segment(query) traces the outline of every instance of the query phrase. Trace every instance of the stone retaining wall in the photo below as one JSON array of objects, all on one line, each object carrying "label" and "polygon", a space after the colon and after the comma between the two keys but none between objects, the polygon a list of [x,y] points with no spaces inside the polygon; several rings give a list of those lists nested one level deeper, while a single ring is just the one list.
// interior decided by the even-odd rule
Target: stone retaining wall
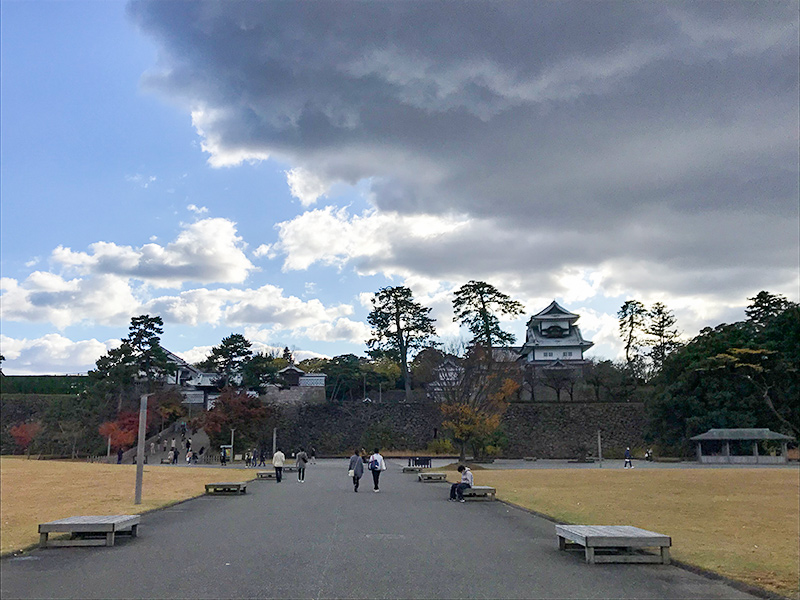
[{"label": "stone retaining wall", "polygon": [[[573,458],[586,451],[596,453],[597,429],[602,431],[604,455],[620,454],[626,446],[644,447],[645,411],[641,403],[575,403],[538,403],[510,405],[503,419],[502,427],[509,442],[504,453],[508,457],[535,456],[541,458]],[[366,404],[360,402],[297,406],[286,416],[286,425],[280,429],[278,443],[285,449],[314,446],[319,454],[346,454],[356,447],[378,445],[385,449],[422,450],[441,432],[441,416],[437,405],[427,403],[417,404]]]}]

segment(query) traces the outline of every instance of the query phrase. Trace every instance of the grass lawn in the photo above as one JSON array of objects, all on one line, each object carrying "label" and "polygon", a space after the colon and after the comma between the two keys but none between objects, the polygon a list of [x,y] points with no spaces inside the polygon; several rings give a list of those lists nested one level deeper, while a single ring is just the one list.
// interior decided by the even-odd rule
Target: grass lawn
[{"label": "grass lawn", "polygon": [[217,481],[247,481],[255,478],[255,471],[236,468],[199,468],[145,465],[141,505],[134,505],[136,466],[130,465],[28,460],[23,458],[1,457],[0,462],[0,554],[5,555],[38,544],[38,524],[75,515],[95,515],[138,514],[204,494],[206,483]]},{"label": "grass lawn", "polygon": [[[736,469],[668,469],[482,470],[475,472],[475,484],[497,487],[498,498],[572,524],[631,525],[672,536],[671,556],[676,559],[795,598],[800,598],[800,474],[797,469]],[[451,482],[458,481],[457,474],[448,473]]]}]

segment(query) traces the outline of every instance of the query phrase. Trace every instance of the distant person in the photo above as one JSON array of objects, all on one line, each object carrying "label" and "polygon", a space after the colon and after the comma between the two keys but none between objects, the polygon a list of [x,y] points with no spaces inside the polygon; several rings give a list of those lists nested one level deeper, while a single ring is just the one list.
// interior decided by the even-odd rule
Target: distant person
[{"label": "distant person", "polygon": [[226,466],[227,461],[227,457],[224,449],[223,448],[220,454],[220,462],[222,467]]},{"label": "distant person", "polygon": [[463,465],[459,465],[458,471],[461,475],[461,481],[451,485],[450,496],[449,500],[452,501],[465,502],[463,495],[464,490],[473,487],[473,475],[470,469]]},{"label": "distant person", "polygon": [[368,468],[372,473],[374,487],[373,491],[378,494],[379,490],[379,480],[381,472],[386,469],[385,460],[379,452],[379,448],[375,448],[373,454],[369,457],[368,464]]},{"label": "distant person", "polygon": [[311,464],[316,464],[316,448],[312,446],[310,449],[310,460]]},{"label": "distant person", "polygon": [[187,451],[191,450],[192,443],[192,439],[191,438],[187,438],[185,445]]},{"label": "distant person", "polygon": [[173,464],[178,464],[179,454],[177,447],[176,447],[172,449],[173,455],[172,465]]},{"label": "distant person", "polygon": [[193,453],[190,449],[186,454],[186,463],[190,465],[193,457]]},{"label": "distant person", "polygon": [[305,479],[305,473],[306,467],[309,461],[308,455],[301,446],[300,450],[296,456],[296,464],[298,476],[298,482],[304,483]]},{"label": "distant person", "polygon": [[162,441],[162,450],[165,454],[167,451],[167,449],[168,443],[165,437]]},{"label": "distant person", "polygon": [[117,464],[122,464],[123,455],[123,451],[122,448],[119,448],[117,454]]},{"label": "distant person", "polygon": [[277,449],[273,456],[272,461],[273,466],[275,470],[276,482],[281,482],[283,469],[285,462],[285,456],[280,447]]},{"label": "distant person", "polygon": [[348,474],[352,477],[354,486],[354,492],[358,492],[360,479],[363,475],[364,470],[363,461],[358,449],[355,449],[353,455],[350,457]]},{"label": "distant person", "polygon": [[633,469],[634,468],[632,464],[632,457],[629,446],[628,448],[627,446],[624,456],[624,468],[629,468]]},{"label": "distant person", "polygon": [[150,446],[150,453],[151,455],[155,454],[156,450],[154,441],[151,441]]}]

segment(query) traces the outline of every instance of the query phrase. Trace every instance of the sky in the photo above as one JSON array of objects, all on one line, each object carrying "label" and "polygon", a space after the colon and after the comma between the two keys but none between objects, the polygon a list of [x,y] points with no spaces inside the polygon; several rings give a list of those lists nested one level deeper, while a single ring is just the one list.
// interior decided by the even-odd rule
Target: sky
[{"label": "sky", "polygon": [[469,335],[453,322],[452,293],[469,280],[486,281],[525,305],[525,315],[501,324],[523,343],[527,320],[554,300],[578,315],[584,337],[596,343],[587,355],[616,360],[621,352],[616,313],[627,299],[667,304],[686,339],[708,326],[743,319],[748,299],[763,289],[798,301],[800,285],[800,230],[798,176],[798,2],[455,2],[293,2],[43,1],[1,0],[0,120],[0,346],[5,374],[83,373],[126,335],[131,317],[144,314],[163,317],[162,345],[194,363],[232,332],[244,334],[260,352],[289,346],[297,358],[365,353],[371,296],[383,286],[407,285],[435,319],[440,341],[447,344]]}]

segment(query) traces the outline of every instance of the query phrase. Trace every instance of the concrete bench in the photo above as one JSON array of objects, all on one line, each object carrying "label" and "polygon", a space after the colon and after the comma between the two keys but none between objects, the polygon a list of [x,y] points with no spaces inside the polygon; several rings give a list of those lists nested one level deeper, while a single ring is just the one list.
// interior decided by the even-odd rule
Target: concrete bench
[{"label": "concrete bench", "polygon": [[283,469],[283,473],[290,473],[295,472],[297,471],[297,467],[296,465],[292,465],[290,466],[284,466]]},{"label": "concrete bench", "polygon": [[421,482],[446,481],[446,473],[436,472],[420,472],[417,479]]},{"label": "concrete bench", "polygon": [[205,488],[206,494],[213,495],[232,495],[245,494],[246,490],[247,482],[219,482],[215,483],[211,483],[205,484]]},{"label": "concrete bench", "polygon": [[[669,548],[671,544],[671,537],[631,526],[602,526],[556,525],[556,532],[558,537],[560,550],[584,549],[586,562],[590,564],[601,563],[653,563],[670,564]],[[659,554],[648,554],[635,552],[642,548],[659,548]]]},{"label": "concrete bench", "polygon": [[276,473],[273,471],[258,471],[256,475],[257,475],[257,479],[276,480]]},{"label": "concrete bench", "polygon": [[486,486],[473,486],[463,490],[463,496],[465,500],[495,500],[496,490],[494,487]]},{"label": "concrete bench", "polygon": [[172,461],[168,458],[162,458],[160,461],[161,464],[171,464]]},{"label": "concrete bench", "polygon": [[[45,523],[39,524],[38,529],[40,536],[40,548],[60,546],[114,546],[116,533],[129,533],[132,537],[136,537],[141,515],[112,515],[110,516],[76,516]],[[60,540],[48,540],[49,533],[71,533],[70,539]]]},{"label": "concrete bench", "polygon": [[423,467],[417,466],[406,466],[402,467],[402,472],[405,473],[418,473],[422,471]]}]

